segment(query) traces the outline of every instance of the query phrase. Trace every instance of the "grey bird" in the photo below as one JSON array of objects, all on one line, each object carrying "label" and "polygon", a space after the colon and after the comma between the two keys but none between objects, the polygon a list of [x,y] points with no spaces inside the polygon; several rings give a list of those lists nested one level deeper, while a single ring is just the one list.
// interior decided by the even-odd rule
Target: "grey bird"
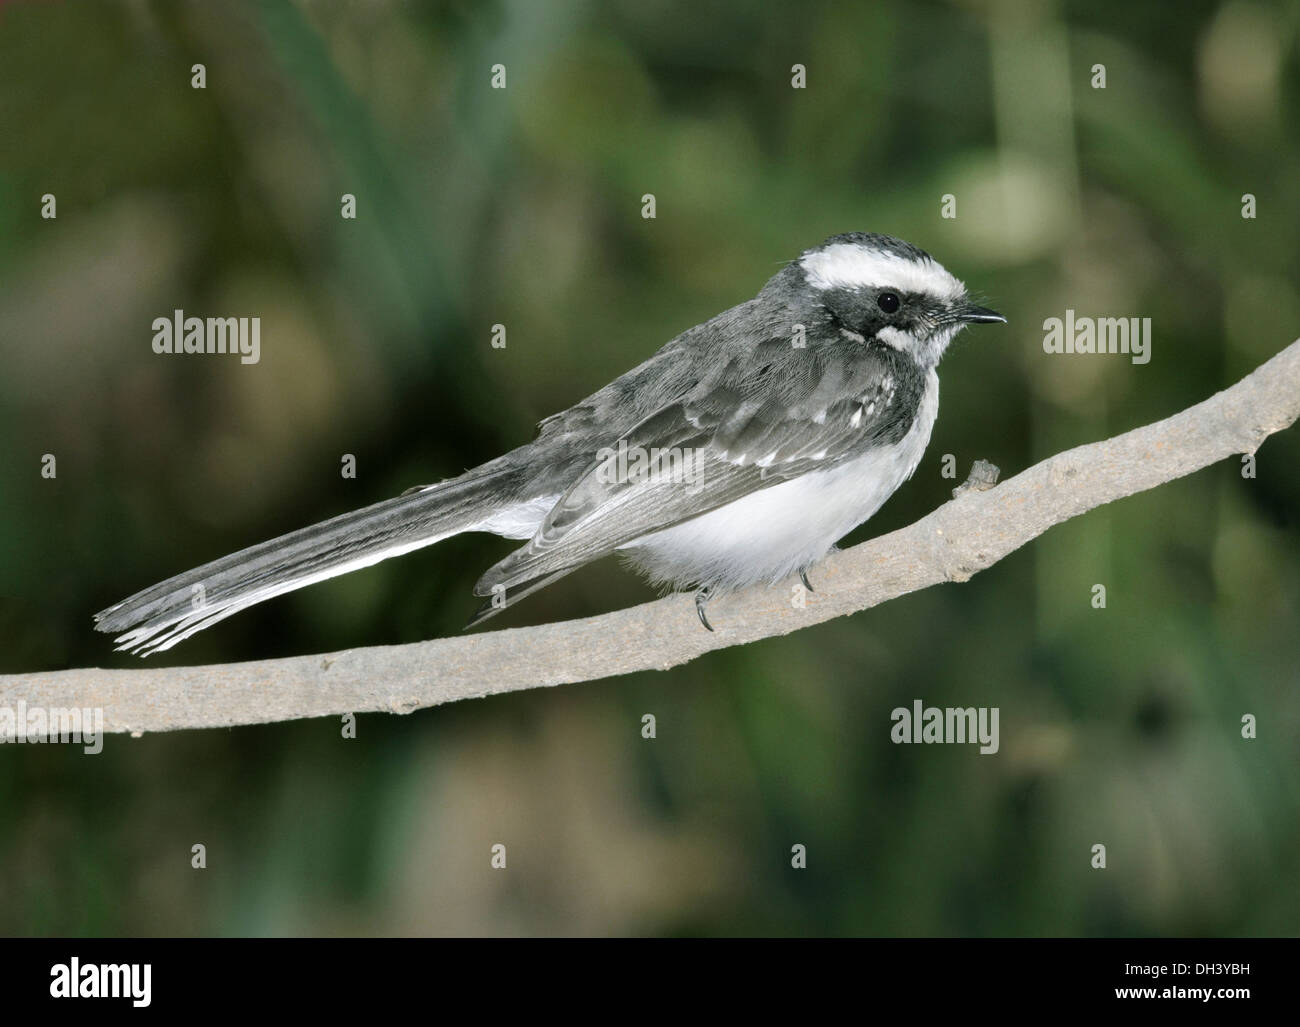
[{"label": "grey bird", "polygon": [[956,333],[969,323],[1005,322],[1000,314],[972,303],[963,285],[923,250],[885,234],[849,233],[832,237],[781,268],[754,298],[682,333],[641,364],[567,410],[541,421],[537,439],[463,474],[240,551],[152,586],[94,616],[97,630],[117,635],[118,648],[144,654],[163,650],[255,603],[473,530],[528,541],[484,573],[474,593],[488,598],[470,626],[591,561],[618,551],[655,583],[695,592],[700,621],[711,630],[704,603],[718,593],[807,573],[847,533],[868,519],[918,467],[939,409],[937,365]]}]

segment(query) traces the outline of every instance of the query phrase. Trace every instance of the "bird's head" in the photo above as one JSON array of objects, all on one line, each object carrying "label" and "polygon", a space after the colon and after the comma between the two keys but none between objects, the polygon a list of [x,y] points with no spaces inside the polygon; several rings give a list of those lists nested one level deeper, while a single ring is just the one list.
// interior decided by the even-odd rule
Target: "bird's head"
[{"label": "bird's head", "polygon": [[821,314],[830,328],[857,342],[875,341],[910,354],[922,367],[935,367],[955,334],[966,324],[1005,322],[1004,316],[971,302],[963,283],[922,250],[906,242],[886,235],[850,233],[832,237],[804,253],[787,269],[805,303]]}]

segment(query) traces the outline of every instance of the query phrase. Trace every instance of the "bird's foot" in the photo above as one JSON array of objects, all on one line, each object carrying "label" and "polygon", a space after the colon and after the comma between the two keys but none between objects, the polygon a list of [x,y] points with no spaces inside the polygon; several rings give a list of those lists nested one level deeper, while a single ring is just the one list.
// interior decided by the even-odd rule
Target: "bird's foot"
[{"label": "bird's foot", "polygon": [[714,631],[706,616],[705,610],[705,606],[713,594],[713,587],[706,587],[700,589],[695,596],[695,604],[698,617],[704,628],[710,631]]}]

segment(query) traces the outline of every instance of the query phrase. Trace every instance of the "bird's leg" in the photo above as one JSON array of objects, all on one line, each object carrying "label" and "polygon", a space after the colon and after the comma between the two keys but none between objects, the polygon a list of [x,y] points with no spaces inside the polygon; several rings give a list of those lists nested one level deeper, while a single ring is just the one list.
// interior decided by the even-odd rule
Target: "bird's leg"
[{"label": "bird's leg", "polygon": [[809,581],[805,569],[801,569],[799,573],[800,580],[809,593],[815,593],[815,590]]},{"label": "bird's leg", "polygon": [[706,616],[705,609],[705,605],[713,595],[713,589],[710,585],[698,590],[695,596],[695,605],[699,619],[703,626],[710,631],[714,631]]}]

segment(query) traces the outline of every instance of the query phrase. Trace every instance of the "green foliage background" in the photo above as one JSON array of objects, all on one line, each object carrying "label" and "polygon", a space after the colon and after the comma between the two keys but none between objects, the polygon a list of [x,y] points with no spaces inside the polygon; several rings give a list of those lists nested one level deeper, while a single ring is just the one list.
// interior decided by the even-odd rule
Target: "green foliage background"
[{"label": "green foliage background", "polygon": [[[1299,5],[1286,2],[733,3],[730,2],[5,4],[0,21],[0,671],[133,665],[89,629],[92,612],[156,580],[285,531],[447,476],[530,438],[535,421],[582,398],[684,329],[752,295],[782,262],[837,231],[881,230],[923,245],[1011,321],[968,333],[945,359],[940,419],[922,470],[852,542],[911,522],[948,498],[940,457],[989,458],[1008,475],[1051,453],[1165,417],[1230,383],[1300,335]],[[936,588],[836,622],[659,672],[361,721],[354,742],[332,720],[108,741],[95,759],[69,746],[0,748],[0,929],[9,934],[798,934],[975,935],[1295,934],[1300,921],[1299,432],[1265,444],[1253,481],[1232,461],[1065,524],[966,584]],[[472,611],[471,583],[512,544],[473,535],[271,602],[195,638],[153,665],[242,660],[411,641],[457,632]],[[262,363],[153,355],[150,321],[173,310],[262,317]],[[890,744],[890,710],[913,701],[1001,707],[1002,752]],[[1153,318],[1152,362],[1043,355],[1041,322],[1065,312]],[[583,616],[644,600],[648,589],[612,561],[569,577],[503,618],[501,627]],[[508,844],[509,870],[488,868],[493,843]],[[342,193],[357,195],[358,220],[338,217]],[[808,846],[808,870],[789,869],[792,844]],[[357,454],[358,479],[340,478],[340,454]],[[207,845],[209,869],[189,869],[193,843]],[[38,216],[43,193],[57,195],[57,221]],[[58,456],[57,480],[39,476],[41,454]],[[1090,868],[1092,844],[1108,846],[1108,869]],[[207,65],[207,90],[190,89],[193,63]],[[507,65],[508,89],[488,88],[495,63]],[[645,712],[657,715],[658,739],[639,738]],[[1240,738],[1244,713],[1258,717],[1258,740]],[[496,322],[510,331],[504,352],[488,345]],[[790,88],[792,64],[807,65],[807,89]],[[958,218],[940,218],[942,194],[957,196]],[[657,196],[658,218],[639,217],[645,192]],[[1095,582],[1109,589],[1105,611],[1089,605]],[[1241,218],[1242,194],[1257,196],[1258,218]]]}]

